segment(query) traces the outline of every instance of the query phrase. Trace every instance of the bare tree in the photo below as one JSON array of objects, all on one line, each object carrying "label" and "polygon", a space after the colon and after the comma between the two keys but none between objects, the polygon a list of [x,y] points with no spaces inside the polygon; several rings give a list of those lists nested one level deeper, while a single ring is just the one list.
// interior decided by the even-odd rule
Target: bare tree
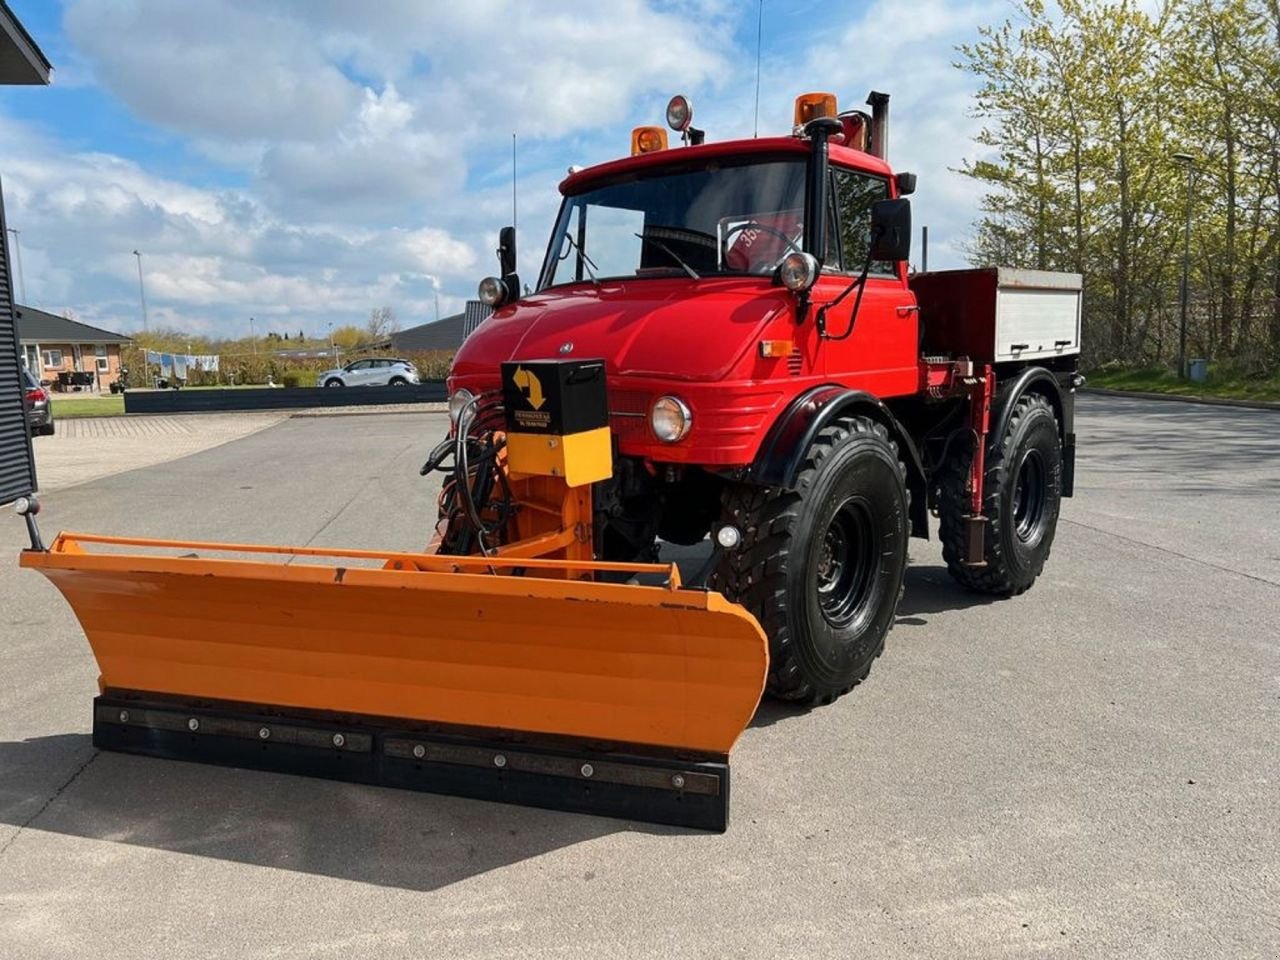
[{"label": "bare tree", "polygon": [[399,330],[399,324],[393,310],[389,305],[371,309],[366,331],[370,340],[377,342],[385,339]]}]

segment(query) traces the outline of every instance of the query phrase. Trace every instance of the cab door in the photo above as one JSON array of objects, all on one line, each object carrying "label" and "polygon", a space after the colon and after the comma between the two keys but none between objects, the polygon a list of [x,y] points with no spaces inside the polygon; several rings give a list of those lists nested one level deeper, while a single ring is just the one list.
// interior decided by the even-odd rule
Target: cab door
[{"label": "cab door", "polygon": [[[919,331],[915,299],[905,281],[906,262],[872,261],[859,305],[857,288],[826,312],[822,359],[824,375],[830,380],[883,397],[915,393],[918,379]],[[889,180],[881,176],[832,166],[829,193],[831,200],[827,264],[812,293],[815,322],[818,308],[835,300],[861,273],[870,246],[872,204],[892,196]]]}]

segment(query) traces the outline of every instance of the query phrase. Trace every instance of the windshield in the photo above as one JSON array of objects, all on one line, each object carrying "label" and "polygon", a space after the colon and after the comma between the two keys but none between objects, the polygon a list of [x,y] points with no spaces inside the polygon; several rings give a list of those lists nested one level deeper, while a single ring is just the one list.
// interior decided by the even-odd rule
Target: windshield
[{"label": "windshield", "polygon": [[788,251],[802,249],[805,166],[802,158],[734,163],[714,161],[696,169],[652,171],[566,198],[554,231],[541,286],[608,279],[678,275],[769,274]]}]

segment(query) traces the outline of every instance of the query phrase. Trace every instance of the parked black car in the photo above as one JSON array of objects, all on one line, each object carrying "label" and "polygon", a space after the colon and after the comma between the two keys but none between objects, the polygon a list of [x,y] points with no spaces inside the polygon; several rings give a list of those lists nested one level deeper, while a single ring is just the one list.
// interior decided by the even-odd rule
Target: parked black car
[{"label": "parked black car", "polygon": [[25,368],[21,371],[24,390],[24,403],[27,410],[28,420],[32,435],[53,435],[55,431],[50,392]]}]

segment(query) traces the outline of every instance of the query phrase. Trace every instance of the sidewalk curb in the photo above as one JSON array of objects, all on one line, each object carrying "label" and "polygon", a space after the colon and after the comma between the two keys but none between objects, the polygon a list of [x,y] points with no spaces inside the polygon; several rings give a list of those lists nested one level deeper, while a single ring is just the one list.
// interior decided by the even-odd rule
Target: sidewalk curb
[{"label": "sidewalk curb", "polygon": [[1121,390],[1086,386],[1078,389],[1078,393],[1117,397],[1165,401],[1177,401],[1202,405],[1223,406],[1261,410],[1280,411],[1280,402],[1239,400],[1227,398],[1199,397],[1174,394]]}]

